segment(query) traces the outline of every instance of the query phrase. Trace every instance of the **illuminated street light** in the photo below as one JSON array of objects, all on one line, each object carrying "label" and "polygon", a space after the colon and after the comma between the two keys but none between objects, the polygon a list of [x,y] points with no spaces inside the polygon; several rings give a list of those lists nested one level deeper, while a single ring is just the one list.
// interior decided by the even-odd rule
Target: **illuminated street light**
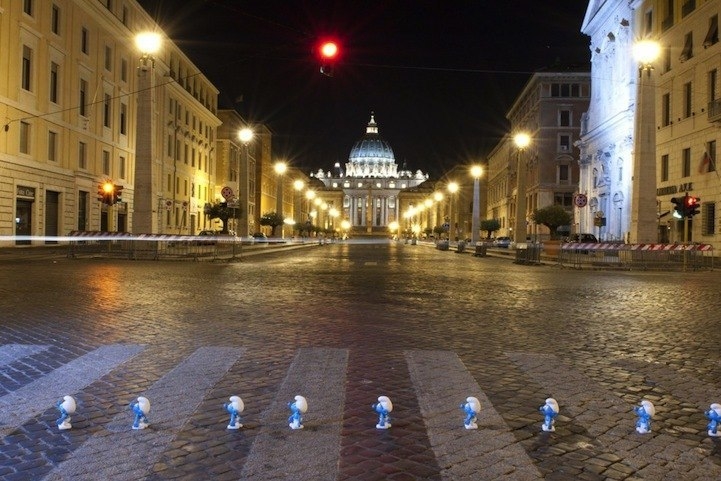
[{"label": "illuminated street light", "polygon": [[517,177],[517,189],[516,214],[514,234],[514,241],[516,245],[522,244],[526,242],[527,233],[526,220],[526,164],[523,157],[524,150],[530,145],[531,139],[530,135],[525,132],[519,132],[514,137],[514,142],[518,150],[517,165],[516,171]]},{"label": "illuminated street light", "polygon": [[449,223],[448,234],[449,246],[450,248],[451,236],[451,232],[457,233],[456,229],[454,229],[453,216],[453,196],[459,189],[459,185],[455,182],[450,182],[447,187],[449,194]]},{"label": "illuminated street light", "polygon": [[470,172],[474,180],[474,188],[473,195],[471,236],[471,240],[474,245],[479,241],[480,231],[480,177],[482,176],[483,170],[480,165],[473,165],[470,170]]}]

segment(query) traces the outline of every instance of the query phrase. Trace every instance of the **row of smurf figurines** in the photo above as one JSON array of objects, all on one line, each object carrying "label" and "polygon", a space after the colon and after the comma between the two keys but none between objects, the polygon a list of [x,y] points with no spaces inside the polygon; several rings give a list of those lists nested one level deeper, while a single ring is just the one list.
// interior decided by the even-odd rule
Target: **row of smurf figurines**
[{"label": "row of smurf figurines", "polygon": [[[636,431],[641,434],[651,432],[651,420],[655,413],[655,408],[652,402],[647,400],[642,400],[639,406],[634,407],[634,412],[637,416]],[[297,394],[292,401],[288,403],[291,414],[288,420],[289,427],[294,430],[303,428],[302,415],[308,411],[308,404],[306,398]],[[145,429],[149,423],[147,416],[150,411],[150,403],[148,399],[142,396],[130,404],[130,408],[134,414],[133,430]],[[240,396],[231,396],[223,406],[230,416],[229,423],[227,429],[237,430],[242,427],[240,414],[244,411],[244,404]],[[56,404],[62,416],[56,421],[59,430],[66,430],[71,428],[71,415],[76,412],[77,406],[75,399],[68,395]],[[372,404],[371,408],[379,415],[376,429],[387,429],[391,427],[390,420],[390,413],[394,409],[391,400],[386,396],[380,396],[377,403]],[[465,413],[464,428],[469,429],[478,429],[477,417],[481,409],[480,400],[470,395],[460,407]],[[557,401],[553,398],[548,398],[539,410],[544,416],[542,430],[546,432],[555,431],[555,420],[560,410]],[[708,411],[704,413],[709,421],[707,427],[709,436],[716,437],[721,436],[718,428],[721,421],[721,404],[713,403]]]}]

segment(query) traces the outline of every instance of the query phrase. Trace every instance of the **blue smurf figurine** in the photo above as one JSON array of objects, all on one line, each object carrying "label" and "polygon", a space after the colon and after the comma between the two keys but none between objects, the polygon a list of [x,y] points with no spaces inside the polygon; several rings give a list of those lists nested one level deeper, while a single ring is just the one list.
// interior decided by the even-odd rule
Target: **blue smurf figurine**
[{"label": "blue smurf figurine", "polygon": [[379,420],[376,426],[377,429],[387,429],[391,427],[389,413],[393,411],[393,406],[391,400],[386,396],[380,396],[377,403],[372,404],[372,408],[379,414]]},{"label": "blue smurf figurine", "polygon": [[302,415],[306,412],[308,407],[306,398],[300,395],[296,395],[293,402],[289,402],[288,405],[292,413],[288,420],[290,428],[295,430],[299,429],[303,429],[302,420]]},{"label": "blue smurf figurine", "polygon": [[636,431],[641,434],[649,433],[651,429],[651,420],[655,413],[655,408],[652,402],[647,400],[642,400],[639,406],[634,407],[634,412],[638,417],[636,424]]},{"label": "blue smurf figurine", "polygon": [[130,407],[135,415],[134,422],[131,429],[138,430],[145,429],[149,423],[147,416],[150,410],[150,403],[148,399],[142,396],[137,398],[137,402],[130,403]]},{"label": "blue smurf figurine", "polygon": [[224,408],[230,415],[230,420],[227,429],[236,430],[244,426],[240,422],[240,414],[244,409],[244,404],[241,398],[237,396],[232,396],[229,398],[229,402],[224,404]]},{"label": "blue smurf figurine", "polygon": [[76,404],[75,400],[72,396],[66,395],[63,400],[58,402],[56,405],[61,414],[60,418],[56,420],[56,424],[59,430],[66,430],[72,428],[70,415],[74,414],[76,410]]},{"label": "blue smurf figurine", "polygon": [[467,397],[465,403],[460,406],[464,411],[466,413],[466,417],[464,423],[465,429],[478,429],[477,422],[477,416],[480,411],[481,407],[480,402],[476,397]]},{"label": "blue smurf figurine", "polygon": [[721,436],[721,433],[718,432],[718,425],[721,420],[721,404],[713,403],[710,407],[709,411],[705,412],[705,416],[709,419],[709,423],[707,426],[708,431],[708,435],[713,437],[717,437]]},{"label": "blue smurf figurine", "polygon": [[554,424],[555,422],[555,418],[559,412],[559,406],[557,402],[554,398],[547,398],[544,405],[539,408],[539,410],[544,416],[544,422],[542,425],[542,430],[545,432],[554,432],[555,428]]}]

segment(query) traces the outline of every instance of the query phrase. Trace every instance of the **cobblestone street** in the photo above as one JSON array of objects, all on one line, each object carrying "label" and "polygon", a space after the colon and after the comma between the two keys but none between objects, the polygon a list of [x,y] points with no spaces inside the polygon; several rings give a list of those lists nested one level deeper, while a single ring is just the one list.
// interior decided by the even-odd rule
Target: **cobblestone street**
[{"label": "cobblestone street", "polygon": [[[704,411],[721,399],[720,272],[670,272],[581,271],[549,265],[521,266],[506,258],[462,255],[425,246],[380,242],[315,245],[244,258],[241,262],[157,262],[39,256],[31,260],[4,257],[0,261],[0,478],[6,480],[49,479],[163,480],[167,479],[450,480],[603,480],[721,480],[721,441],[708,436]],[[65,395],[74,395],[78,405],[70,430],[58,431],[56,403]],[[650,434],[637,434],[633,409],[644,398],[656,405]],[[149,428],[132,431],[133,414],[127,406],[140,395],[150,398]],[[297,393],[309,400],[301,431],[288,429],[289,403]],[[470,395],[482,401],[477,430],[464,430],[461,404]],[[383,394],[393,401],[392,428],[379,430],[372,404]],[[542,432],[540,407],[551,396],[561,405],[554,432]],[[242,429],[230,431],[224,404],[232,394],[243,398]]]}]

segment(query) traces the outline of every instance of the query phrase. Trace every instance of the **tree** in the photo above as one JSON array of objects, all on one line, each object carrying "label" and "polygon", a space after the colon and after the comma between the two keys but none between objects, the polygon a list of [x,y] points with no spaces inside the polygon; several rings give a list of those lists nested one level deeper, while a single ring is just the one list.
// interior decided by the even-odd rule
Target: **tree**
[{"label": "tree", "polygon": [[226,202],[217,201],[213,204],[206,204],[204,212],[210,220],[218,218],[222,223],[222,228],[221,233],[226,234],[228,233],[228,227],[227,222],[229,218],[237,216],[238,209],[229,208]]},{"label": "tree", "polygon": [[544,225],[549,228],[551,237],[551,239],[557,239],[557,230],[559,226],[567,225],[571,223],[572,217],[561,205],[551,205],[534,211],[531,217],[536,223]]},{"label": "tree", "polygon": [[262,215],[260,219],[260,225],[265,226],[270,226],[272,230],[271,231],[271,237],[275,237],[275,232],[277,227],[284,224],[284,217],[276,212],[269,212]]},{"label": "tree", "polygon": [[480,221],[480,231],[487,231],[487,239],[490,239],[492,233],[500,229],[501,225],[499,220],[495,219],[485,219]]}]

